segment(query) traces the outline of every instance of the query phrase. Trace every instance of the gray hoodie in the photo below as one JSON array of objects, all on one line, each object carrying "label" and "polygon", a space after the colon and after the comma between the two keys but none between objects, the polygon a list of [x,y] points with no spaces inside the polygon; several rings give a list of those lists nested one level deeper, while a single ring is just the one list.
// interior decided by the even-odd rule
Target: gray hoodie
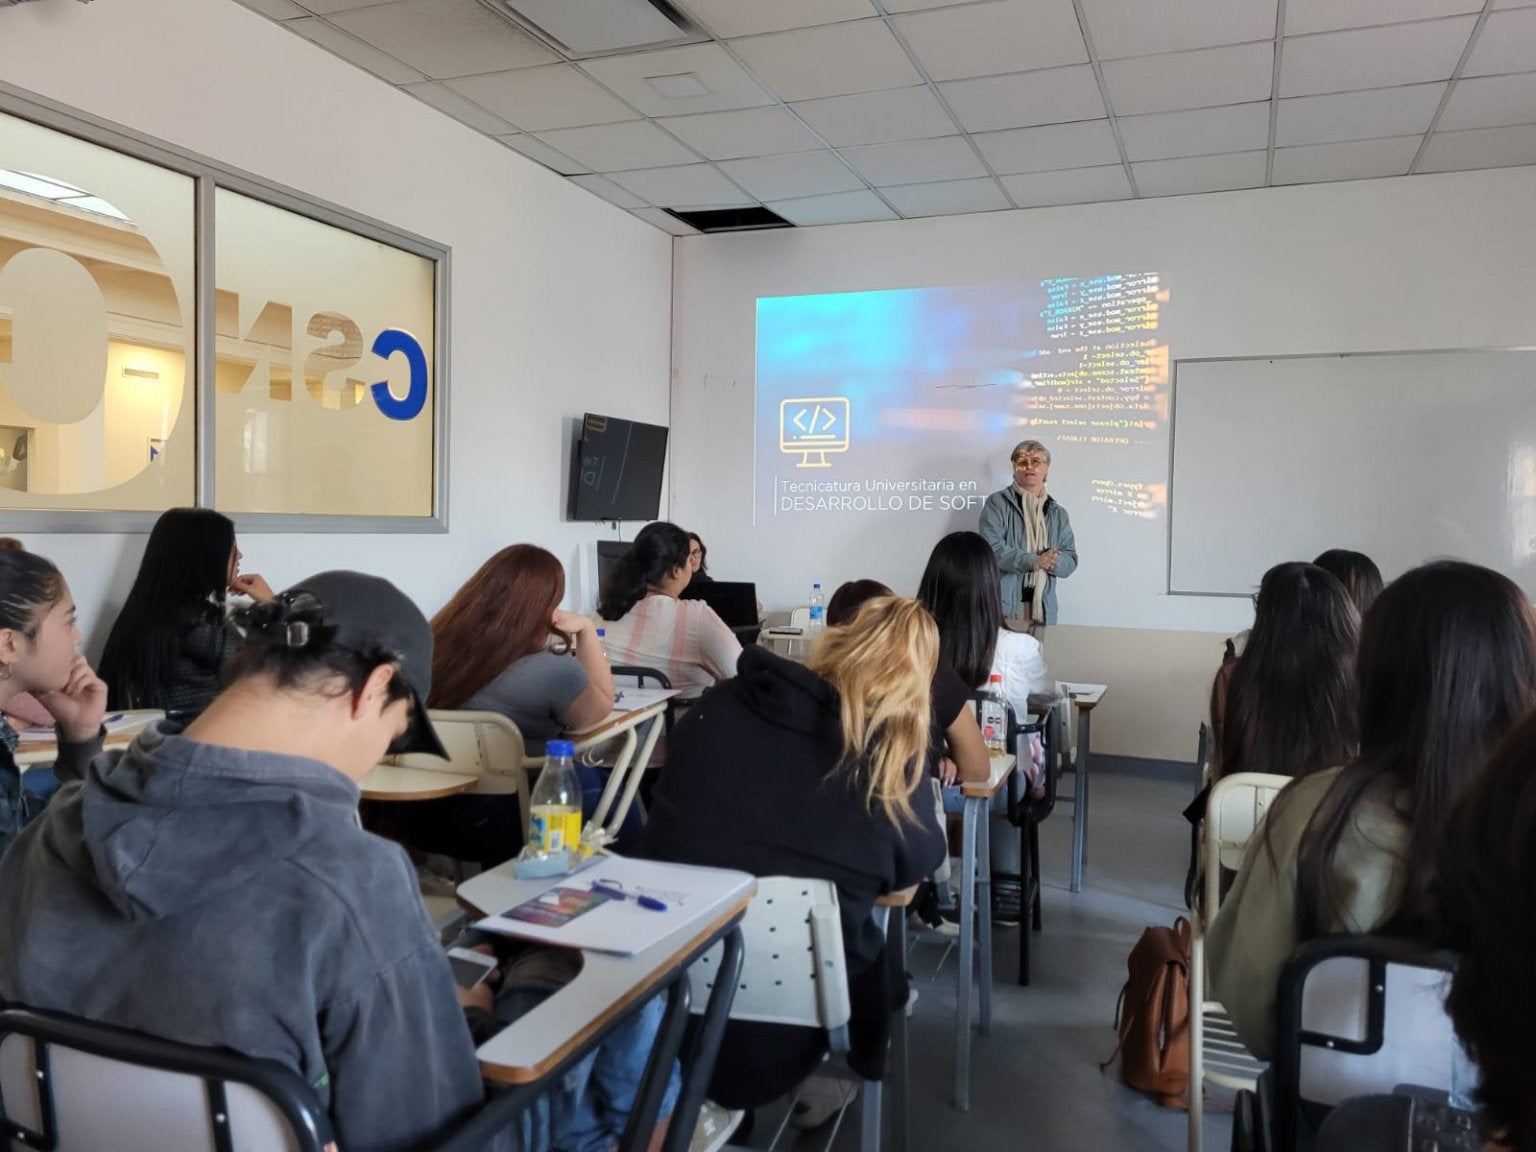
[{"label": "gray hoodie", "polygon": [[408,1148],[479,1106],[484,1096],[473,1048],[445,958],[420,901],[414,875],[402,849],[357,827],[358,787],[331,767],[305,758],[239,751],[186,740],[166,723],[145,731],[128,750],[98,755],[80,783],[66,785],[0,862],[0,999],[279,1061],[298,1071],[326,1103],[343,1152],[377,1152]]}]

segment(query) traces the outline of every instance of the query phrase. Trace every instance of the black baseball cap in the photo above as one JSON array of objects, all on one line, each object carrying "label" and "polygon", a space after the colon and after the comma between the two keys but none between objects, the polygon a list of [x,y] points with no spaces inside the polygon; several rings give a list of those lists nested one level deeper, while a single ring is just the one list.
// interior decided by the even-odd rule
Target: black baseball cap
[{"label": "black baseball cap", "polygon": [[321,626],[335,629],[331,643],[360,652],[381,648],[396,656],[398,674],[410,690],[414,707],[410,728],[394,747],[396,751],[430,753],[445,759],[450,759],[427,714],[426,702],[430,694],[433,646],[431,627],[414,602],[389,581],[377,576],[346,570],[332,570],[306,578],[281,595],[291,600],[305,593],[321,605]]}]

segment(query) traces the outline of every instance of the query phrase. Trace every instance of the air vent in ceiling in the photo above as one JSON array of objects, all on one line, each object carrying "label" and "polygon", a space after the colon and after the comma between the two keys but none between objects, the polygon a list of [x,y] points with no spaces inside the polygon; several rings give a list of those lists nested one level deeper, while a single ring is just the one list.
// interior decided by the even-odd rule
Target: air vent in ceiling
[{"label": "air vent in ceiling", "polygon": [[712,233],[783,228],[792,227],[792,223],[765,207],[755,207],[684,211],[665,209],[668,214],[702,232]]},{"label": "air vent in ceiling", "polygon": [[706,37],[666,0],[490,0],[497,9],[568,56],[576,58],[673,46],[699,41]]}]

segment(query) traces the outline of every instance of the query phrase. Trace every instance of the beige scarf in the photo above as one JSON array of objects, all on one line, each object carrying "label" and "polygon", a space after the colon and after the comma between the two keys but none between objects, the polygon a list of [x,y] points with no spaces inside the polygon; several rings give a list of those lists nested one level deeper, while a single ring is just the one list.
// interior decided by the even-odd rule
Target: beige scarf
[{"label": "beige scarf", "polygon": [[[1044,512],[1045,494],[1035,495],[1016,487],[1026,527],[1028,550],[1038,555],[1051,547]],[[1043,608],[1044,596],[1049,580],[1049,573],[1036,569],[1024,574],[1025,585],[1029,592],[1029,619],[1036,624],[1044,623]]]}]

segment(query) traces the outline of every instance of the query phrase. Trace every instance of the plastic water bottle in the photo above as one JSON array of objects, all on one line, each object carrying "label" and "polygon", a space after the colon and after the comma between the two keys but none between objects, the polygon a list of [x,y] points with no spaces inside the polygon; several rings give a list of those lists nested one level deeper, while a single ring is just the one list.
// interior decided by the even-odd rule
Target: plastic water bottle
[{"label": "plastic water bottle", "polygon": [[574,744],[567,740],[549,740],[546,745],[546,759],[531,797],[531,817],[528,841],[530,847],[539,852],[554,853],[575,850],[580,846],[582,818],[582,789],[573,763]]},{"label": "plastic water bottle", "polygon": [[595,633],[599,648],[603,653],[605,658],[612,662],[609,656],[606,641],[606,631],[602,628],[596,628]]},{"label": "plastic water bottle", "polygon": [[987,692],[980,702],[979,709],[980,725],[985,744],[991,753],[1003,753],[1007,751],[1007,718],[1002,688],[1002,675],[994,673],[990,676]]},{"label": "plastic water bottle", "polygon": [[825,603],[820,583],[813,583],[808,604],[809,618],[809,631],[815,633],[823,630],[825,623]]}]

